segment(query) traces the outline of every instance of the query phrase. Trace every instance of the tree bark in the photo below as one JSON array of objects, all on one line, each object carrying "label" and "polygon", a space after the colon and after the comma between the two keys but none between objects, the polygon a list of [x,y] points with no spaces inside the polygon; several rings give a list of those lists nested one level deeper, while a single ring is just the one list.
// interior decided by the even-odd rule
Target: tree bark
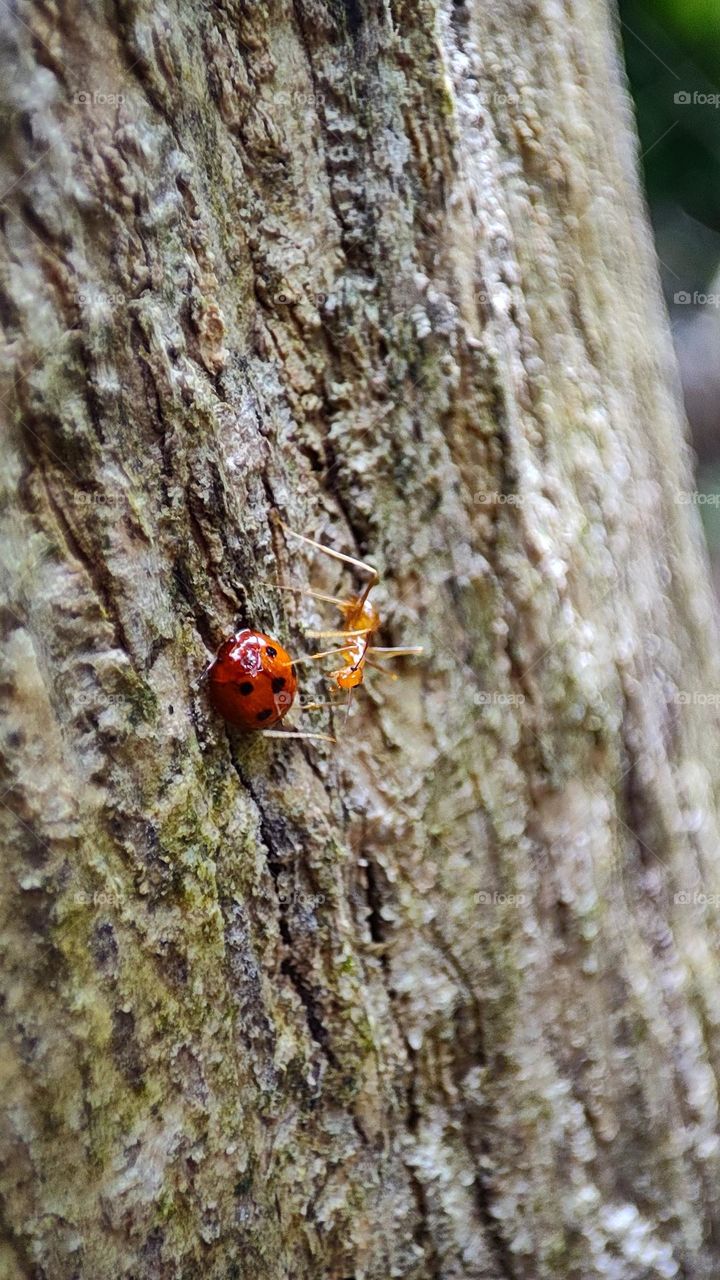
[{"label": "tree bark", "polygon": [[[601,1],[298,0],[73,3],[3,11],[2,267],[5,579],[2,983],[2,1274],[10,1279],[519,1280],[717,1276],[719,1231],[718,690],[711,606],[671,350],[637,178],[637,156],[612,16]],[[268,631],[297,655],[332,611],[268,583],[352,589],[353,576],[284,537],[276,513],[292,527],[378,565],[385,644],[424,644],[392,682],[372,672],[347,724],[331,711],[339,745],[237,734],[212,713],[200,676],[217,644],[240,624]],[[313,666],[300,668],[308,694],[328,687]]]}]

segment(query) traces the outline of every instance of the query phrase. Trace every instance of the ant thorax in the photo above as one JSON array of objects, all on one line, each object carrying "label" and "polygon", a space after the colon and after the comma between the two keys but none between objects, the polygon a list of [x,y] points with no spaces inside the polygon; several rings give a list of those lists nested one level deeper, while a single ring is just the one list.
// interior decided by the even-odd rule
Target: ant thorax
[{"label": "ant thorax", "polygon": [[348,631],[361,631],[368,636],[380,628],[381,620],[378,612],[368,600],[361,596],[339,606],[347,627]]},{"label": "ant thorax", "polygon": [[364,680],[364,669],[373,633],[379,629],[381,620],[377,610],[367,601],[367,592],[360,596],[340,605],[339,608],[345,622],[347,643],[341,652],[346,665],[331,674],[339,688],[349,690],[359,686]]}]

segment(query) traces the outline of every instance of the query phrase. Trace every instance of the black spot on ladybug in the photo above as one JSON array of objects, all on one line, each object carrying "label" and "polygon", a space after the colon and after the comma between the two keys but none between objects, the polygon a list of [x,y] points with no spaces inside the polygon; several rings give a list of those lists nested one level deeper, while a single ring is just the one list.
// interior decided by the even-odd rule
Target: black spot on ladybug
[{"label": "black spot on ladybug", "polygon": [[272,714],[272,709],[267,708],[257,714],[256,719],[260,722],[267,720]]},{"label": "black spot on ladybug", "polygon": [[269,658],[273,658],[277,657],[277,649],[270,645],[266,646],[266,652]]},{"label": "black spot on ladybug", "polygon": [[238,687],[240,693],[245,696],[252,694],[254,687],[252,683],[248,681],[244,681],[239,684]]},{"label": "black spot on ladybug", "polygon": [[271,685],[273,692],[278,692],[282,690],[286,685],[286,681],[285,677],[273,677]]}]

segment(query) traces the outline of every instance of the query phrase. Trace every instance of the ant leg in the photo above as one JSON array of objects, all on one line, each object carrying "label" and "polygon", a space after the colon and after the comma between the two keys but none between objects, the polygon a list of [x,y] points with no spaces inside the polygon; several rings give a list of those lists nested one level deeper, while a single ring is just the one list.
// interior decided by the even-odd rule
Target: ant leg
[{"label": "ant leg", "polygon": [[392,680],[397,681],[400,677],[395,673],[390,671],[387,667],[369,659],[366,659],[366,665],[385,674]]},{"label": "ant leg", "polygon": [[[308,710],[317,707],[331,707],[338,711],[343,705],[342,701],[335,700],[333,701],[310,704],[306,706],[301,706],[299,710]],[[354,687],[348,688],[348,696],[345,704],[345,715],[343,719],[343,724],[346,724],[349,717],[354,691]],[[329,681],[335,682],[336,676],[341,672],[337,672],[324,677]]]},{"label": "ant leg", "polygon": [[305,634],[313,638],[327,638],[332,637],[351,638],[370,634],[375,628],[368,627],[359,629],[317,630],[308,630]]},{"label": "ant leg", "polygon": [[339,648],[320,652],[297,659],[292,659],[291,665],[295,666],[307,662],[313,661],[327,657],[345,653],[345,649]]},{"label": "ant leg", "polygon": [[382,654],[386,658],[390,658],[402,656],[409,656],[422,654],[424,650],[422,646],[402,647],[389,648],[376,646],[370,646],[367,652],[375,654]]},{"label": "ant leg", "polygon": [[348,696],[346,706],[345,715],[343,721],[343,725],[346,726],[349,720],[353,697],[354,689],[351,685],[348,691]]},{"label": "ant leg", "polygon": [[264,585],[280,591],[291,592],[305,595],[325,602],[334,604],[340,607],[350,607],[353,603],[352,601],[344,600],[326,593],[322,592],[310,587],[290,586],[270,582],[266,580],[258,580],[258,585]]},{"label": "ant leg", "polygon": [[278,521],[286,533],[333,558],[350,565],[369,575],[371,580],[365,594],[380,580],[377,570],[372,566],[358,559],[339,552],[291,529],[282,520]]},{"label": "ant leg", "polygon": [[334,737],[325,734],[299,731],[281,730],[269,730],[260,730],[261,736],[266,737],[285,738],[308,739],[322,740],[335,743],[337,741]]}]

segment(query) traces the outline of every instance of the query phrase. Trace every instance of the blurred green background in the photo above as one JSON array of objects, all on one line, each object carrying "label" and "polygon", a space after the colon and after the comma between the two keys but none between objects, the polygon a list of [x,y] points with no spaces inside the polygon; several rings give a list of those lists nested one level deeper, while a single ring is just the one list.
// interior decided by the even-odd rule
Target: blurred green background
[{"label": "blurred green background", "polygon": [[720,0],[619,0],[619,12],[628,76],[635,103],[648,202],[654,230],[662,282],[671,320],[697,463],[698,504],[706,530],[717,590],[720,596],[720,508],[707,495],[720,494]]},{"label": "blurred green background", "polygon": [[676,94],[716,95],[720,103],[720,0],[656,0],[650,4],[640,0],[622,0],[619,6],[628,72],[635,101],[647,180],[648,195],[653,207],[676,206],[714,235],[720,234],[720,108],[704,102],[676,102]]}]

